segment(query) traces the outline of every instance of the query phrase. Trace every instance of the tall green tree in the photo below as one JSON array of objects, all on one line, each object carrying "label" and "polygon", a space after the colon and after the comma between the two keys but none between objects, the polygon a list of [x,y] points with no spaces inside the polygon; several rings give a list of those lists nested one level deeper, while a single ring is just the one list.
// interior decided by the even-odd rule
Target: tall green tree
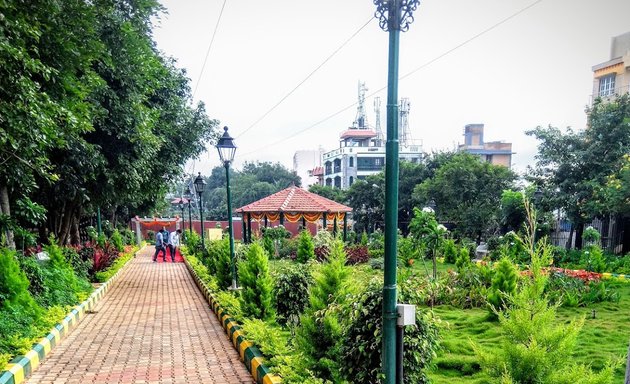
[{"label": "tall green tree", "polygon": [[577,248],[581,248],[584,225],[596,217],[605,215],[614,211],[602,194],[597,193],[600,188],[606,185],[609,177],[622,168],[625,154],[630,153],[630,96],[626,94],[613,101],[605,101],[598,99],[587,109],[588,119],[588,128],[577,132],[568,129],[564,132],[555,127],[537,128],[526,133],[537,138],[539,142],[536,166],[530,170],[530,178],[540,185],[545,187],[551,208],[563,208],[572,224],[576,234],[575,243]]},{"label": "tall green tree", "polygon": [[481,161],[479,157],[466,153],[458,153],[451,156],[436,169],[434,177],[428,179],[415,187],[413,194],[414,201],[427,201],[434,200],[437,206],[436,213],[440,222],[453,223],[455,235],[475,239],[478,243],[484,237],[496,230],[498,223],[500,208],[497,203],[500,199],[502,191],[511,187],[516,175],[506,167],[494,165]]}]

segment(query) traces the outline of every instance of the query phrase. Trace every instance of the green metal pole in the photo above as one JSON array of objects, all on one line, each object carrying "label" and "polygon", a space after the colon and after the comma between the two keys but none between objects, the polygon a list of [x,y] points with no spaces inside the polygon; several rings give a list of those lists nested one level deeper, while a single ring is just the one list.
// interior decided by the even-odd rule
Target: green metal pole
[{"label": "green metal pole", "polygon": [[343,226],[344,224],[343,234],[343,238],[344,242],[347,241],[347,213],[344,213]]},{"label": "green metal pole", "polygon": [[100,237],[102,232],[101,219],[101,215],[100,208],[101,207],[97,208],[97,226],[98,236]]},{"label": "green metal pole", "polygon": [[[383,303],[383,371],[385,375],[385,384],[394,384],[396,379],[396,335],[397,313],[397,242],[399,159],[398,122],[398,83],[399,61],[399,41],[400,29],[389,27],[388,84],[387,111],[387,127],[385,180],[385,249],[384,272]],[[390,26],[394,25],[398,26],[400,22],[400,11],[399,0],[391,1],[389,9]]]},{"label": "green metal pole", "polygon": [[232,214],[231,201],[230,180],[229,175],[229,162],[225,162],[226,176],[227,202],[228,219],[228,223],[230,252],[231,263],[232,281],[232,289],[237,289],[237,278],[236,274],[234,245],[233,232]]},{"label": "green metal pole", "polygon": [[192,235],[193,228],[192,230],[192,218],[191,207],[191,203],[189,199],[188,203],[189,219],[189,230]]},{"label": "green metal pole", "polygon": [[199,203],[200,219],[201,239],[202,248],[205,249],[204,227],[203,216],[203,206],[202,195],[200,192],[199,197]]}]

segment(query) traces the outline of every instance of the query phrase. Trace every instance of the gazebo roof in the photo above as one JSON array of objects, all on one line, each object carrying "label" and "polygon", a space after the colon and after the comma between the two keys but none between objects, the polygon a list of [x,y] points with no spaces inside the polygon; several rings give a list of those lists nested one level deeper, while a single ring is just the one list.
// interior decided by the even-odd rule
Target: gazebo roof
[{"label": "gazebo roof", "polygon": [[244,206],[237,209],[236,212],[241,213],[252,212],[250,213],[275,212],[327,212],[332,213],[351,212],[352,208],[328,199],[295,186],[291,186],[283,190],[252,203]]}]

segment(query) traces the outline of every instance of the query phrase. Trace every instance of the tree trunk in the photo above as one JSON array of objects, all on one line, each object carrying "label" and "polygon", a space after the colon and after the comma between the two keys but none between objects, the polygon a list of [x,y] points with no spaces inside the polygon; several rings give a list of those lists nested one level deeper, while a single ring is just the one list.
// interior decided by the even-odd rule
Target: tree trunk
[{"label": "tree trunk", "polygon": [[574,232],[574,228],[573,224],[571,224],[569,237],[565,245],[565,249],[571,249]]},{"label": "tree trunk", "polygon": [[584,224],[583,222],[579,222],[576,229],[575,248],[578,249],[582,249],[583,244],[583,240]]},{"label": "tree trunk", "polygon": [[[9,196],[8,189],[7,185],[3,183],[0,183],[0,205],[1,213],[5,215],[10,217],[11,215]],[[6,234],[6,239],[7,245],[10,249],[15,250],[15,245],[13,231],[7,227]]]},{"label": "tree trunk", "polygon": [[65,205],[65,208],[63,212],[63,216],[60,230],[58,234],[58,242],[60,245],[64,245],[68,244],[70,231],[73,223],[75,206],[74,201]]}]

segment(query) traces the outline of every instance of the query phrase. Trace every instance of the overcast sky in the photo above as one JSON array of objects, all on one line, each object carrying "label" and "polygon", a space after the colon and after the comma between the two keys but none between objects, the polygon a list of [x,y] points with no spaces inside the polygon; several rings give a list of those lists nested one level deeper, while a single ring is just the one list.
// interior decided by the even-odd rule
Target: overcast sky
[{"label": "overcast sky", "polygon": [[[387,73],[388,38],[373,17],[375,7],[372,0],[227,0],[203,74],[201,70],[224,0],[161,0],[168,11],[157,24],[154,34],[159,48],[177,59],[180,66],[186,69],[194,89],[198,82],[195,99],[205,102],[209,116],[228,126],[238,145],[235,162],[238,168],[245,161],[279,161],[291,169],[294,150],[338,147],[339,132],[352,124],[356,114],[356,105],[316,125],[321,121],[357,102],[357,82],[366,82],[369,95],[377,91],[382,101],[382,125],[385,130],[385,108]],[[609,60],[611,37],[630,31],[630,0],[425,0],[419,7],[409,31],[401,35],[400,76],[419,69],[399,82],[399,97],[408,97],[411,104],[409,119],[413,139],[422,140],[424,151],[451,149],[463,140],[464,124],[485,123],[485,141],[501,140],[513,143],[515,169],[520,171],[533,161],[537,143],[523,132],[538,125],[583,128],[585,124],[584,110],[592,93],[592,65]],[[257,124],[253,125],[371,18],[371,22],[289,97]],[[186,170],[206,173],[219,163],[216,149],[212,148]],[[372,95],[366,101],[369,125],[375,123]],[[484,34],[475,36],[532,4],[530,8]]]}]

